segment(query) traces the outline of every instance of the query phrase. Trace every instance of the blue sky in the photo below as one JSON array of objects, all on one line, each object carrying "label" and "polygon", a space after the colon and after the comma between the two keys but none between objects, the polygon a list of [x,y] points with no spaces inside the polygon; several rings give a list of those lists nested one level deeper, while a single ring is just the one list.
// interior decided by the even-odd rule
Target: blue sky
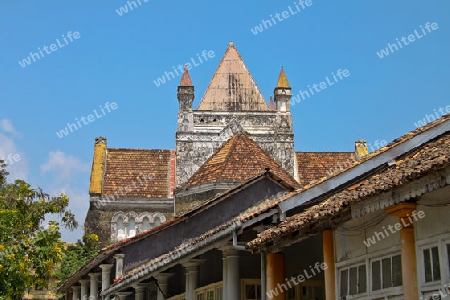
[{"label": "blue sky", "polygon": [[[176,66],[196,59],[203,50],[214,51],[215,56],[189,71],[197,92],[194,107],[198,104],[229,42],[234,42],[267,101],[273,92],[281,65],[285,68],[294,95],[324,81],[340,69],[349,71],[349,76],[291,107],[295,132],[295,147],[297,151],[353,151],[355,139],[365,139],[374,148],[375,141],[390,141],[415,128],[415,123],[442,107],[450,105],[448,82],[450,73],[450,3],[446,1],[313,1],[303,9],[297,1],[166,1],[140,0],[141,4],[120,16],[116,10],[129,4],[125,0],[69,1],[1,1],[0,9],[0,157],[18,153],[21,159],[8,166],[12,179],[19,177],[52,193],[66,192],[71,199],[70,206],[80,222],[84,221],[88,206],[88,189],[94,138],[101,135],[108,138],[108,147],[173,149],[178,106],[176,91],[180,76],[157,87],[153,82]],[[376,53],[399,40],[414,33],[415,29],[421,37],[381,59]],[[71,123],[93,113],[94,109],[99,116],[60,139],[56,133]],[[58,38],[61,45],[23,67],[18,63],[40,48],[56,43]],[[277,22],[255,35],[251,29],[270,19],[270,14]],[[64,240],[71,241],[81,237],[81,230],[63,233]],[[438,28],[424,35],[421,28],[436,21]],[[100,113],[106,102],[118,104],[116,109]],[[78,39],[67,40],[68,32],[79,33]],[[279,21],[274,14],[288,16]]]}]

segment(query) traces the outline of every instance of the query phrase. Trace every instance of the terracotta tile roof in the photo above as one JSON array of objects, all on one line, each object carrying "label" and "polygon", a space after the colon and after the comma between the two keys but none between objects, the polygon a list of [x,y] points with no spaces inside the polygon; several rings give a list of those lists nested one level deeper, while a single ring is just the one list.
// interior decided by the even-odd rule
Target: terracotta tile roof
[{"label": "terracotta tile roof", "polygon": [[[166,267],[172,263],[180,260],[185,256],[200,248],[212,243],[222,237],[224,233],[230,232],[252,218],[265,212],[273,208],[282,201],[293,195],[293,192],[283,192],[269,197],[263,200],[259,203],[249,208],[241,213],[237,216],[220,225],[209,230],[197,237],[187,241],[178,246],[174,250],[151,259],[141,265],[134,268],[127,272],[127,274],[118,281],[114,283],[111,287],[113,289],[124,282],[137,279],[136,276],[142,276],[144,272],[150,273],[162,268]],[[245,186],[245,184],[235,187],[240,189]],[[223,198],[220,195],[216,200]],[[191,214],[195,212],[195,210],[188,213]],[[226,193],[229,197],[229,192]]]},{"label": "terracotta tile roof", "polygon": [[233,183],[246,181],[248,179],[263,172],[268,168],[287,183],[294,187],[300,187],[295,180],[288,172],[283,169],[281,165],[266,152],[254,141],[246,133],[240,133],[233,136],[206,161],[191,177],[185,184],[182,189],[206,183],[221,182]]},{"label": "terracotta tile roof", "polygon": [[197,110],[220,111],[268,111],[269,107],[253,79],[241,56],[232,42],[230,43],[197,109]]},{"label": "terracotta tile roof", "polygon": [[[190,217],[200,211],[205,210],[219,202],[224,201],[235,193],[246,188],[250,184],[264,177],[268,176],[278,181],[282,179],[272,173],[265,171],[260,174],[256,175],[244,182],[236,185],[228,190],[213,197],[200,206],[196,207],[180,216],[176,216],[160,225],[131,237],[107,246],[98,251],[97,254],[71,275],[58,289],[59,292],[63,291],[78,281],[81,277],[114,253],[122,247],[139,241],[161,232],[172,226],[176,226]],[[216,232],[230,222],[239,221],[243,222],[273,207],[281,201],[289,197],[293,192],[284,192],[270,197],[244,211],[238,216],[214,229],[206,232],[200,238],[208,236]],[[166,258],[168,253],[161,256]],[[196,237],[195,241],[199,240]]]},{"label": "terracotta tile roof", "polygon": [[353,164],[356,160],[353,152],[296,152],[298,167],[299,184],[304,185],[308,184],[323,177],[331,175],[342,169],[345,169]]},{"label": "terracotta tile roof", "polygon": [[124,198],[169,198],[173,190],[173,185],[170,184],[171,162],[173,150],[155,150],[125,149],[109,148],[107,151],[106,168],[103,183],[102,196],[112,196],[116,193],[122,192]]},{"label": "terracotta tile roof", "polygon": [[[255,239],[247,244],[248,249],[256,250],[263,245],[299,230],[305,230],[315,224],[340,214],[350,207],[351,205],[385,192],[397,187],[421,178],[429,173],[444,169],[450,166],[450,134],[448,131],[446,134],[400,157],[394,164],[383,171],[373,175],[361,182],[355,184],[341,192],[337,193],[318,204],[311,207],[300,213],[288,218],[275,227],[263,232]],[[404,138],[410,138],[411,134],[407,134]]]}]

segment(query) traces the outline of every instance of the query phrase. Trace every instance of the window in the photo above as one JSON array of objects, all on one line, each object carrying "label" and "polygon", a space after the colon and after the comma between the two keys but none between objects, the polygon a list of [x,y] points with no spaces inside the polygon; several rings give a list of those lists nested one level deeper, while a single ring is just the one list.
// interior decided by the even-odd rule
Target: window
[{"label": "window", "polygon": [[216,290],[216,300],[223,300],[223,287],[221,286],[219,287],[217,287]]},{"label": "window", "polygon": [[151,228],[150,223],[150,221],[148,217],[144,217],[142,223],[142,231],[145,231],[150,229]]},{"label": "window", "polygon": [[165,222],[166,218],[163,213],[158,212],[150,213],[144,212],[139,215],[133,211],[126,213],[119,211],[114,214],[111,221],[111,241],[119,241],[124,239],[128,237],[133,237],[140,232],[148,230]]},{"label": "window", "polygon": [[135,220],[134,218],[130,218],[129,220],[128,233],[128,237],[134,237],[136,234],[136,227]]},{"label": "window", "polygon": [[222,300],[222,295],[223,291],[222,286],[222,282],[218,282],[218,283],[211,284],[207,286],[199,288],[195,290],[195,299],[198,300]]},{"label": "window", "polygon": [[[440,267],[439,254],[438,246],[437,246],[429,248],[423,250],[424,262],[425,282],[429,282],[438,281],[441,279]],[[447,246],[447,252],[448,250],[448,244]]]},{"label": "window", "polygon": [[399,255],[390,257],[384,258],[372,261],[372,291],[374,291],[388,288],[393,287],[402,286],[401,260],[401,256]]},{"label": "window", "polygon": [[354,266],[340,270],[340,296],[343,297],[350,295],[355,295],[367,292],[366,266],[365,264],[361,264],[363,265]]},{"label": "window", "polygon": [[261,287],[260,280],[258,279],[243,279],[242,282],[241,286],[242,290],[242,299],[245,300],[260,300],[261,298]]},{"label": "window", "polygon": [[119,241],[125,238],[126,235],[125,230],[124,221],[122,217],[119,217],[117,221],[117,231],[118,229],[117,236],[117,240],[119,240]]}]

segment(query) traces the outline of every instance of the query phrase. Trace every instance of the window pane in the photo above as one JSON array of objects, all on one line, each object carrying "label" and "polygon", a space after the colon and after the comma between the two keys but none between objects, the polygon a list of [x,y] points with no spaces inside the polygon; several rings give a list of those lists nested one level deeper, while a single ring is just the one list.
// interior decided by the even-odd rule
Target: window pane
[{"label": "window pane", "polygon": [[129,225],[128,236],[130,237],[134,237],[136,233],[135,224],[135,220],[134,218],[130,218],[129,221]]},{"label": "window pane", "polygon": [[385,288],[392,287],[392,281],[391,262],[391,258],[384,258],[386,259],[382,259],[382,275],[383,289]]},{"label": "window pane", "polygon": [[197,300],[204,300],[204,296],[203,292],[197,295]]},{"label": "window pane", "polygon": [[427,249],[423,251],[424,259],[425,277],[425,282],[431,282],[432,280],[431,261],[430,255],[430,251],[431,250]]},{"label": "window pane", "polygon": [[216,288],[216,300],[222,300],[223,298],[223,287],[220,287]]},{"label": "window pane", "polygon": [[142,224],[142,230],[144,231],[149,230],[151,226],[150,227],[150,222],[148,217],[144,217]]},{"label": "window pane", "polygon": [[381,288],[381,278],[380,261],[376,261],[372,262],[372,289],[373,291],[380,290]]},{"label": "window pane", "polygon": [[245,285],[245,298],[248,299],[255,299],[256,294],[255,285]]},{"label": "window pane", "polygon": [[256,287],[257,291],[256,299],[259,300],[261,299],[261,285],[258,284]]},{"label": "window pane", "polygon": [[441,279],[440,271],[440,267],[439,256],[438,247],[433,247],[431,250],[432,254],[433,268],[433,281],[437,281]]},{"label": "window pane", "polygon": [[210,290],[206,292],[206,300],[214,300],[214,291],[212,290]]},{"label": "window pane", "polygon": [[357,268],[355,267],[351,268],[350,269],[350,281],[349,279],[350,284],[349,291],[349,295],[353,295],[357,294]]},{"label": "window pane", "polygon": [[[340,279],[341,283],[340,288],[340,296],[342,297],[347,295],[348,281],[348,269],[341,271]],[[302,294],[305,295],[305,292]]]},{"label": "window pane", "polygon": [[358,267],[359,278],[358,283],[358,293],[364,293],[367,291],[367,287],[366,270],[366,265],[362,265]]},{"label": "window pane", "polygon": [[392,257],[392,270],[393,286],[402,286],[402,279],[401,260],[401,255],[397,255]]}]

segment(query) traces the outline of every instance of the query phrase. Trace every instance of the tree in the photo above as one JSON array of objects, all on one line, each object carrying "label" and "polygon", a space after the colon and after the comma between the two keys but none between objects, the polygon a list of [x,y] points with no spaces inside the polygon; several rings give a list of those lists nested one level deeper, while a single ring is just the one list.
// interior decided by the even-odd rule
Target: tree
[{"label": "tree", "polygon": [[[23,180],[17,180],[12,183],[7,183],[7,174],[5,161],[0,160],[0,299],[16,300],[21,299],[27,289],[34,288],[40,289],[48,286],[50,277],[54,275],[55,266],[61,261],[63,244],[61,240],[60,224],[72,230],[78,226],[74,215],[67,208],[70,199],[63,194],[53,197],[43,192],[40,188],[34,189]],[[47,227],[43,225],[45,220],[49,220]],[[60,221],[48,219],[57,217]]]},{"label": "tree", "polygon": [[73,273],[82,266],[92,257],[97,253],[99,247],[98,244],[98,236],[94,234],[85,234],[82,239],[73,244],[67,244],[63,252],[63,258],[61,264],[56,273],[56,277],[62,282],[63,282]]}]

